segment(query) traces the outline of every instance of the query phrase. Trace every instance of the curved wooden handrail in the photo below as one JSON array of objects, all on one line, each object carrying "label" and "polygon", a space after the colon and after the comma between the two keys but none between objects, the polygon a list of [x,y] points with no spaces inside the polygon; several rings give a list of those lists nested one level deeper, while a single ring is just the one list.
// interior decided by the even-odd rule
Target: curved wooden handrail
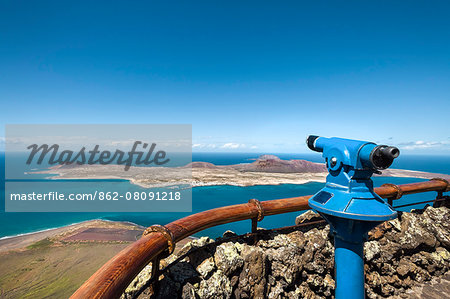
[{"label": "curved wooden handrail", "polygon": [[[91,276],[71,297],[72,299],[87,298],[116,298],[120,296],[131,282],[147,264],[168,248],[168,241],[161,232],[154,232],[144,236],[118,253]],[[171,232],[175,243],[197,232],[214,226],[244,220],[257,218],[259,214],[258,206],[253,203],[247,203],[217,208],[194,214],[165,225],[167,229]],[[433,179],[429,181],[400,185],[392,185],[375,188],[375,192],[383,198],[399,197],[403,195],[431,191],[445,192],[449,190],[449,183],[444,180]],[[300,196],[302,197],[287,198],[260,202],[265,216],[305,210],[309,209],[308,200],[311,196]]]}]

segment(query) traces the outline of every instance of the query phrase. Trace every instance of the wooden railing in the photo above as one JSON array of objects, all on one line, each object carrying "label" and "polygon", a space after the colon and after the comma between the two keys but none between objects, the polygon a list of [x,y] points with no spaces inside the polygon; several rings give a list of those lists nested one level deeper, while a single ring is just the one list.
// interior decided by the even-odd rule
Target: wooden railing
[{"label": "wooden railing", "polygon": [[[300,196],[302,197],[287,198],[260,202],[256,200],[251,200],[247,203],[218,208],[191,215],[163,226],[153,226],[147,229],[139,240],[128,246],[111,259],[98,270],[73,294],[70,298],[116,298],[120,296],[131,282],[148,263],[153,262],[154,276],[159,267],[159,259],[172,253],[174,247],[177,242],[207,228],[219,225],[243,220],[252,219],[252,231],[256,230],[256,223],[266,216],[305,210],[309,209],[308,200],[311,196]],[[431,191],[438,191],[438,199],[442,196],[442,192],[449,191],[449,183],[442,179],[433,179],[429,181],[400,185],[386,184],[375,189],[376,193],[383,198],[387,198],[391,203],[393,199],[399,199],[402,195]]]}]

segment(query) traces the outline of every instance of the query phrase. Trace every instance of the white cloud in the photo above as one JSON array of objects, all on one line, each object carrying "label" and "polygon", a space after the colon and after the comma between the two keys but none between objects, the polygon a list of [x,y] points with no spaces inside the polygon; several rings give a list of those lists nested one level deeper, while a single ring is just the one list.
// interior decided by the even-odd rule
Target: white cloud
[{"label": "white cloud", "polygon": [[192,146],[193,149],[200,150],[204,149],[205,150],[227,150],[246,149],[252,149],[250,150],[258,149],[259,147],[255,145],[249,145],[242,143],[238,143],[230,142],[228,143],[193,143]]},{"label": "white cloud", "polygon": [[400,148],[406,150],[426,149],[435,148],[442,148],[450,145],[450,141],[427,141],[420,140],[416,141],[401,143],[399,145]]},{"label": "white cloud", "polygon": [[226,149],[232,149],[245,148],[246,146],[245,144],[233,143],[227,143],[223,145],[222,144],[221,148]]},{"label": "white cloud", "polygon": [[129,140],[114,141],[110,141],[110,145],[113,146],[130,146],[134,144],[135,140],[131,140],[131,139]]},{"label": "white cloud", "polygon": [[195,149],[200,149],[204,148],[213,149],[217,147],[217,145],[215,144],[208,144],[196,143],[192,145],[192,148]]}]

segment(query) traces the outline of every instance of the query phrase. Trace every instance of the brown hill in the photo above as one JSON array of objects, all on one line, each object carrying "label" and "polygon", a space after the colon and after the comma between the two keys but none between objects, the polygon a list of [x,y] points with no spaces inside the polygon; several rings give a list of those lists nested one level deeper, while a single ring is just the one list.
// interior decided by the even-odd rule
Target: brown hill
[{"label": "brown hill", "polygon": [[256,172],[279,173],[319,173],[326,172],[325,165],[304,160],[283,160],[276,156],[272,155],[262,155],[252,163],[246,164],[239,164],[219,166],[208,162],[192,162],[185,167],[212,169],[232,169],[244,172]]},{"label": "brown hill", "polygon": [[216,169],[220,167],[212,163],[206,162],[192,162],[185,166],[187,168],[191,168],[189,167],[196,168],[201,168],[212,169]]},{"label": "brown hill", "polygon": [[233,165],[233,168],[241,171],[248,172],[250,171],[255,172],[286,173],[318,173],[326,171],[325,165],[304,160],[282,160],[278,157],[273,155],[262,155],[257,160],[252,163],[248,164]]}]

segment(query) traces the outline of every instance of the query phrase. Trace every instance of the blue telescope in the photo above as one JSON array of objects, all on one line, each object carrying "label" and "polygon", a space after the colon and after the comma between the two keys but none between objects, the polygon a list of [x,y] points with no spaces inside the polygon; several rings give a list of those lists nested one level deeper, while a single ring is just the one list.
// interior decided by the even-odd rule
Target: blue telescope
[{"label": "blue telescope", "polygon": [[399,155],[399,148],[364,141],[336,138],[328,138],[310,135],[306,141],[308,146],[311,150],[323,153],[329,174],[327,178],[325,187],[309,199],[309,207],[321,214],[330,225],[331,232],[334,236],[335,254],[335,276],[336,286],[335,297],[338,299],[365,298],[364,283],[364,270],[363,247],[368,231],[385,221],[397,217],[397,212],[374,192],[371,176],[381,170],[388,168]]}]

